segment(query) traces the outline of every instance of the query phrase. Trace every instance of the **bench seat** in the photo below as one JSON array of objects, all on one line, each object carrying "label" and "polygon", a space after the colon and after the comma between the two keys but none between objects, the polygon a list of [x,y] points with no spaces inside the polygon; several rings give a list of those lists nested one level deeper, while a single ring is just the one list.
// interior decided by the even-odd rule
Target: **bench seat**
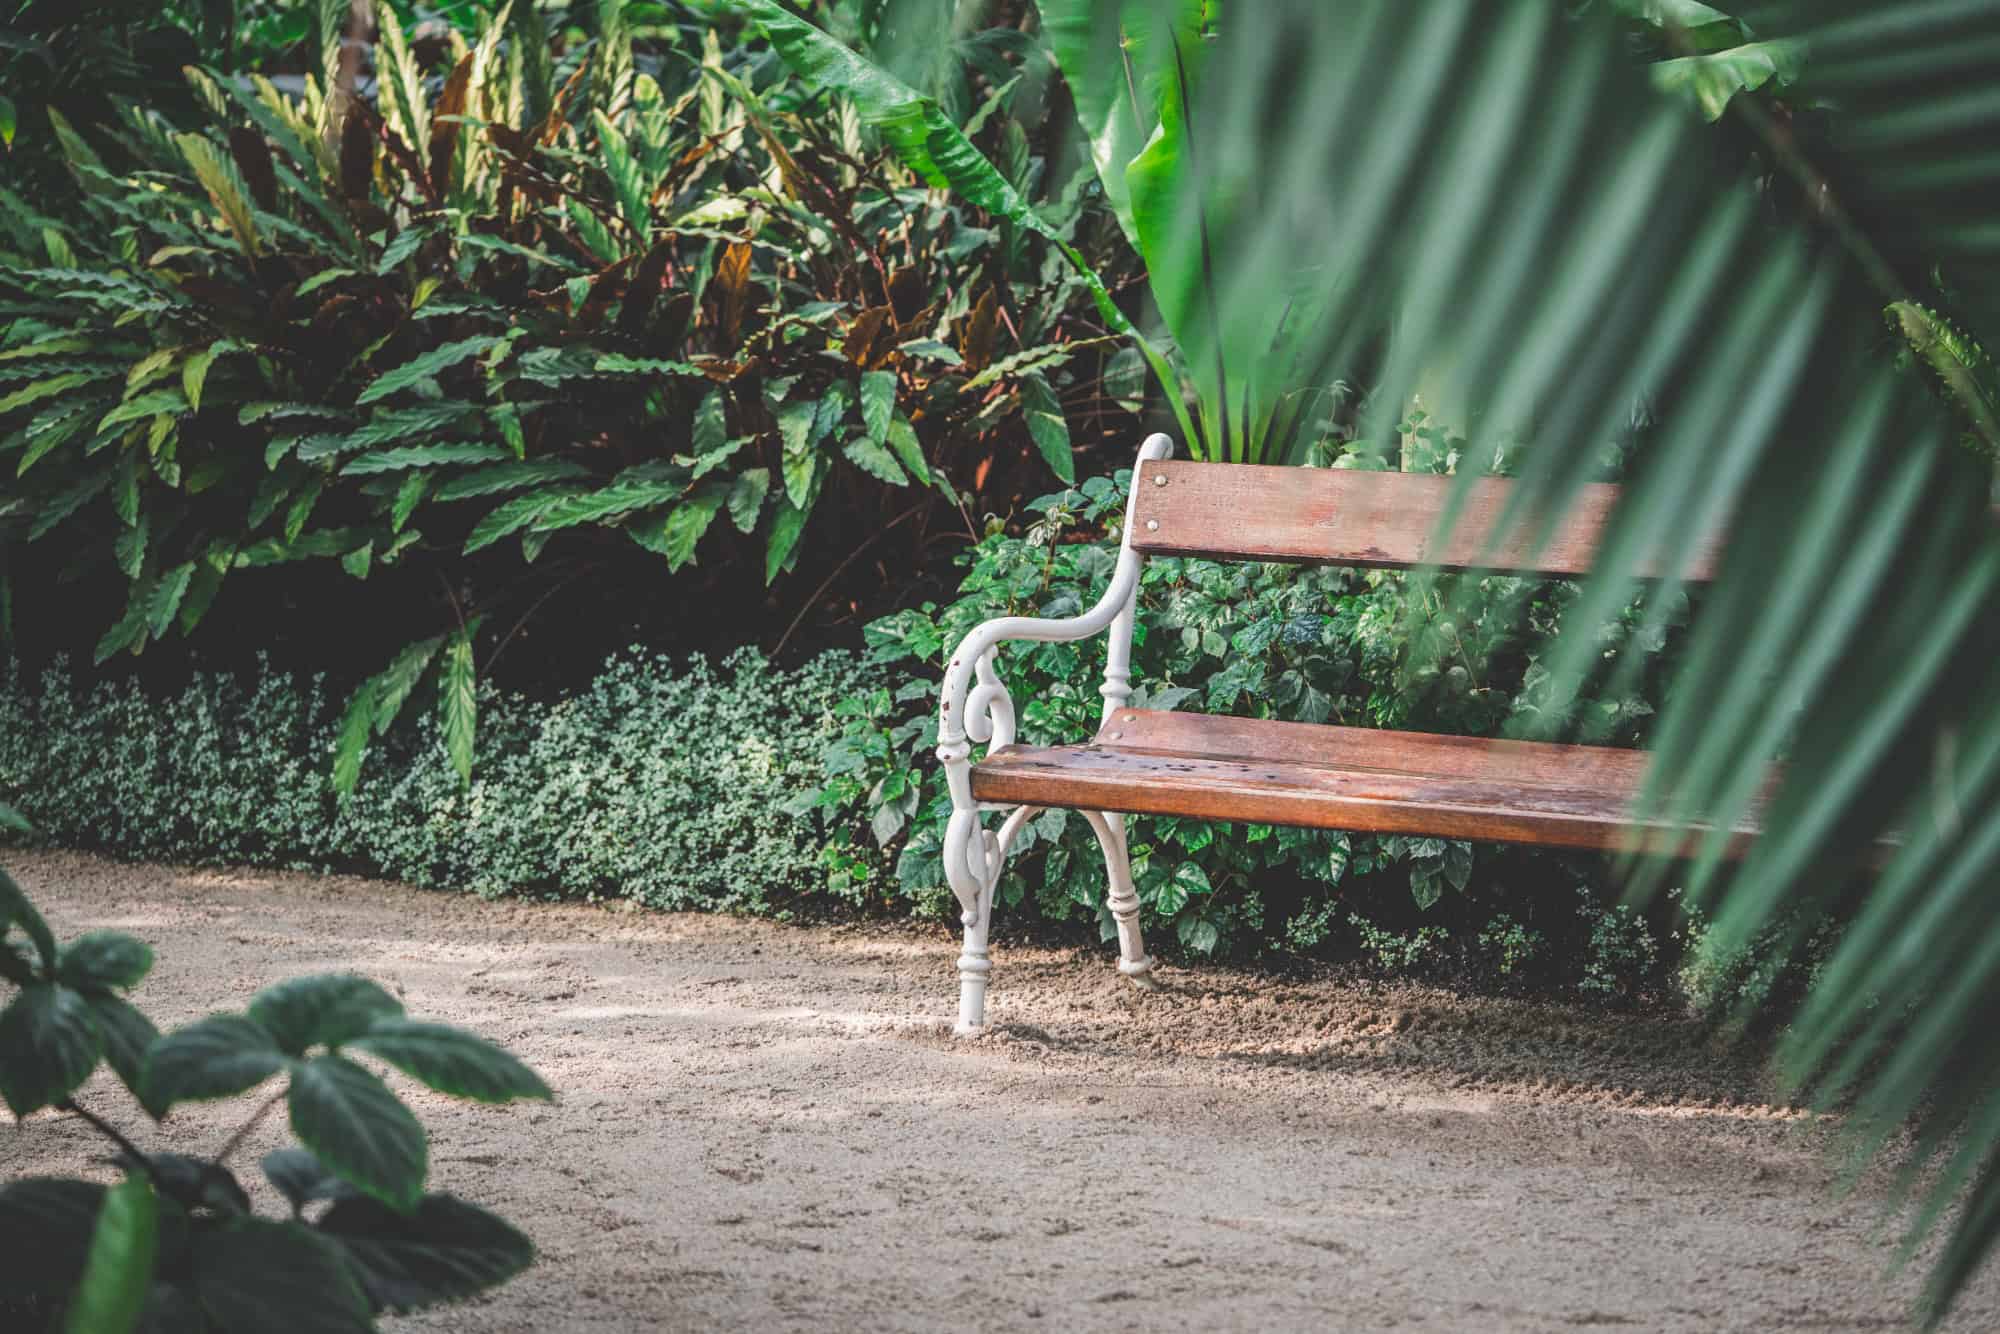
[{"label": "bench seat", "polygon": [[[1476,738],[1124,708],[1110,717],[1089,744],[1051,747],[1007,746],[972,766],[972,795],[985,803],[1086,809],[1600,850],[1691,855],[1706,831],[1700,826],[1635,823],[1632,812],[1648,758],[1643,752],[1615,748]],[[1731,841],[1732,855],[1747,850],[1757,827],[1744,823]]]}]

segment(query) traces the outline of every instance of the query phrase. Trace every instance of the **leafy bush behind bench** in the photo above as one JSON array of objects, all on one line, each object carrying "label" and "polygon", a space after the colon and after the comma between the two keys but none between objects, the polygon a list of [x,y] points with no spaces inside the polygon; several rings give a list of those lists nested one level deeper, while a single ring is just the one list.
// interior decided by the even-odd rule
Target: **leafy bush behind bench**
[{"label": "leafy bush behind bench", "polygon": [[465,785],[447,754],[434,710],[414,711],[388,735],[367,780],[349,797],[336,796],[327,782],[340,706],[323,681],[267,670],[255,680],[198,672],[178,691],[154,696],[129,683],[81,684],[60,664],[35,681],[12,669],[0,684],[0,792],[56,843],[137,857],[375,873],[430,887],[553,898],[631,898],[651,907],[773,912],[819,884],[815,822],[781,807],[817,780],[819,750],[837,731],[832,702],[868,680],[851,654],[830,653],[790,671],[777,671],[752,651],[740,651],[721,662],[616,656],[587,688],[549,703],[484,688],[477,777]]}]

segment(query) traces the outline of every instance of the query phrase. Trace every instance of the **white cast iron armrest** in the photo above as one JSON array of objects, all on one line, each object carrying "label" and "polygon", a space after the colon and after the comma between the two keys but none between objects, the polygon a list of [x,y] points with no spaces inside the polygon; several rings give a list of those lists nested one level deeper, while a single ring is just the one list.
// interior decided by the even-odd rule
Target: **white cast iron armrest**
[{"label": "white cast iron armrest", "polygon": [[[1131,545],[1134,497],[1145,463],[1168,457],[1172,447],[1169,437],[1156,433],[1142,444],[1134,470],[1118,560],[1106,591],[1093,607],[1077,616],[1057,619],[1005,617],[983,623],[967,634],[950,660],[942,683],[938,755],[951,778],[956,806],[972,807],[968,776],[963,771],[970,754],[970,742],[987,743],[995,749],[1014,743],[1016,718],[1013,703],[998,678],[993,662],[1002,641],[1076,641],[1113,627],[1106,686],[1107,708],[1115,708],[1129,691],[1130,617],[1142,559]],[[962,794],[957,784],[962,780],[967,784]]]}]

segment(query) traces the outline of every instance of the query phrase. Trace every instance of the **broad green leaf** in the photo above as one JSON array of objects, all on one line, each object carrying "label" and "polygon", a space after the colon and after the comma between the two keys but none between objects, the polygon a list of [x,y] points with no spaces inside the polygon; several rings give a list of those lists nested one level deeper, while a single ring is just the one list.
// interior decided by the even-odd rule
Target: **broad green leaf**
[{"label": "broad green leaf", "polygon": [[872,371],[862,374],[860,381],[860,402],[863,421],[868,439],[877,446],[885,444],[890,425],[896,410],[897,376],[891,371]]},{"label": "broad green leaf", "polygon": [[368,475],[410,468],[427,468],[459,464],[490,464],[508,461],[513,455],[503,446],[474,443],[445,443],[385,449],[365,454],[346,463],[340,471],[343,476]]},{"label": "broad green leaf", "polygon": [[462,781],[470,783],[473,763],[476,722],[476,679],[471,633],[468,627],[455,635],[447,647],[440,685],[440,721],[448,754]]},{"label": "broad green leaf", "polygon": [[151,947],[133,937],[116,931],[93,931],[73,939],[61,949],[57,971],[58,980],[76,989],[101,988],[128,989],[138,984],[151,969],[154,957]]},{"label": "broad green leaf", "polygon": [[103,1042],[104,1059],[134,1096],[142,1099],[146,1064],[151,1046],[160,1035],[151,1021],[127,1001],[108,994],[88,994],[90,1008]]},{"label": "broad green leaf", "polygon": [[759,467],[747,470],[736,477],[728,493],[727,506],[732,521],[740,532],[747,534],[753,532],[760,517],[772,481],[769,468]]},{"label": "broad green leaf", "polygon": [[843,450],[844,456],[855,465],[876,478],[897,486],[908,485],[908,477],[887,448],[865,437],[855,437],[847,442]]},{"label": "broad green leaf", "polygon": [[403,364],[382,373],[356,397],[356,404],[370,403],[434,377],[441,372],[489,350],[501,342],[497,336],[479,335],[438,347]]},{"label": "broad green leaf", "polygon": [[669,570],[674,571],[693,561],[695,548],[729,495],[729,488],[718,480],[705,483],[666,516],[662,537],[661,552],[667,557]]},{"label": "broad green leaf", "polygon": [[696,455],[708,455],[721,448],[727,439],[722,391],[717,387],[705,395],[696,411],[692,427],[691,448]]},{"label": "broad green leaf", "polygon": [[508,501],[490,512],[475,525],[463,549],[463,554],[470,554],[506,537],[533,523],[552,508],[582,495],[595,493],[580,493],[569,486],[550,490],[536,491]]},{"label": "broad green leaf", "polygon": [[158,1119],[179,1102],[211,1100],[236,1095],[261,1083],[285,1067],[285,1055],[266,1028],[240,1015],[214,1015],[165,1035],[152,1045],[145,1064],[142,1103]]},{"label": "broad green leaf", "polygon": [[787,496],[781,496],[767,541],[766,560],[766,583],[771,583],[781,571],[788,569],[793,558],[807,518],[807,512],[798,508]]},{"label": "broad green leaf", "polygon": [[204,1315],[226,1334],[249,1334],[253,1331],[283,1331],[287,1334],[371,1334],[375,1328],[364,1296],[337,1243],[300,1224],[245,1217],[191,1232],[188,1260],[191,1285]]},{"label": "broad green leaf", "polygon": [[300,1142],[335,1173],[364,1192],[403,1212],[414,1208],[421,1197],[428,1160],[424,1128],[377,1076],[339,1055],[321,1055],[295,1066],[288,1095],[291,1125]]},{"label": "broad green leaf", "polygon": [[1799,79],[1806,55],[1802,42],[1791,40],[1754,42],[1712,53],[1682,57],[1659,62],[1650,68],[1655,84],[1665,91],[1691,93],[1698,101],[1707,120],[1719,120],[1736,93],[1754,91],[1773,82],[1782,87]]},{"label": "broad green leaf", "polygon": [[309,1203],[359,1197],[354,1188],[328,1171],[310,1151],[295,1147],[273,1150],[260,1160],[260,1167],[269,1181],[287,1200],[296,1215]]},{"label": "broad green leaf", "polygon": [[70,1179],[23,1177],[0,1184],[0,1261],[4,1261],[10,1292],[28,1292],[48,1298],[51,1308],[70,1296],[82,1274],[107,1188],[99,1183]]},{"label": "broad green leaf", "polygon": [[525,1270],[534,1258],[534,1247],[527,1237],[495,1215],[447,1194],[426,1195],[413,1212],[401,1215],[369,1199],[338,1200],[320,1221],[321,1232],[342,1246],[372,1305],[381,1310],[414,1311],[467,1298],[503,1283]]},{"label": "broad green leaf", "polygon": [[438,484],[433,496],[436,501],[445,502],[485,495],[587,475],[587,470],[579,464],[568,460],[555,459],[504,463],[457,476]]},{"label": "broad green leaf", "polygon": [[314,1046],[336,1046],[367,1031],[377,1019],[401,1018],[403,1005],[373,981],[353,974],[323,974],[295,978],[267,987],[252,997],[248,1017],[268,1033],[271,1039],[285,1054],[298,1057]]},{"label": "broad green leaf", "polygon": [[905,469],[921,483],[927,484],[931,481],[930,472],[923,455],[921,445],[913,427],[907,418],[899,412],[891,419],[886,432],[887,443]]},{"label": "broad green leaf", "polygon": [[[4,868],[0,866],[0,936],[5,936],[8,926],[17,925],[33,940],[44,967],[52,971],[57,965],[59,954],[54,935],[39,912]],[[20,832],[31,832],[27,822],[7,808],[14,817],[8,826]]]},{"label": "broad green leaf", "polygon": [[255,210],[242,179],[230,157],[214,143],[200,134],[174,134],[173,139],[245,254],[254,257],[262,253],[254,218]]},{"label": "broad green leaf", "polygon": [[0,1095],[17,1119],[64,1099],[94,1071],[102,1053],[102,1040],[86,996],[70,987],[37,981],[20,988],[0,1016]]},{"label": "broad green leaf", "polygon": [[65,1316],[68,1334],[128,1334],[137,1328],[153,1284],[158,1235],[158,1202],[144,1174],[135,1172],[105,1194],[96,1221],[81,1282]]},{"label": "broad green leaf", "polygon": [[348,1046],[378,1057],[439,1092],[487,1103],[502,1103],[520,1099],[550,1100],[553,1096],[545,1083],[524,1064],[499,1047],[472,1034],[447,1026],[398,1019],[377,1021],[368,1032],[354,1039]]},{"label": "broad green leaf", "polygon": [[537,530],[548,532],[587,523],[596,523],[637,510],[673,502],[682,496],[687,475],[684,470],[665,477],[640,476],[622,477],[594,491],[570,494],[552,501],[533,516],[531,521]]},{"label": "broad green leaf", "polygon": [[1075,467],[1070,435],[1059,399],[1038,371],[1022,376],[1020,391],[1023,415],[1030,434],[1042,456],[1059,480],[1067,484],[1075,483]]}]

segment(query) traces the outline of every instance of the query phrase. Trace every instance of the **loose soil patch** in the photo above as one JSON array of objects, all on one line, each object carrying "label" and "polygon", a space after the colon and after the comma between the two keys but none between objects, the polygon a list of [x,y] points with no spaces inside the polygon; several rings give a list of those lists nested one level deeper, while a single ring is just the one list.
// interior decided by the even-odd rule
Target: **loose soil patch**
[{"label": "loose soil patch", "polygon": [[[432,1130],[432,1184],[498,1208],[541,1245],[538,1267],[485,1302],[391,1323],[396,1329],[465,1331],[1205,1329],[1905,1329],[1919,1272],[1890,1273],[1894,1239],[1873,1186],[1836,1200],[1826,1130],[1775,1104],[1753,1061],[1710,1047],[1690,1025],[1410,988],[1292,981],[1227,969],[1169,969],[1163,993],[1137,994],[1102,956],[1047,949],[999,949],[988,1037],[951,1040],[955,944],[937,930],[792,928],[745,920],[477,901],[351,878],[130,866],[72,854],[9,854],[7,863],[63,936],[99,926],[128,930],[158,945],[161,960],[138,997],[163,1028],[245,1001],[259,986],[308,971],[359,970],[397,989],[415,1015],[471,1026],[523,1055],[561,1092],[559,1105],[472,1109],[401,1085]],[[102,1146],[82,1125],[37,1116],[26,1128],[0,1123],[0,1174],[101,1171]],[[143,1143],[212,1150],[247,1108],[185,1108]],[[2000,1329],[2000,1270],[1988,1268],[1948,1328]],[[85,1097],[139,1119],[116,1085],[102,1080]],[[256,1135],[246,1162],[282,1140],[275,1125]]]}]

